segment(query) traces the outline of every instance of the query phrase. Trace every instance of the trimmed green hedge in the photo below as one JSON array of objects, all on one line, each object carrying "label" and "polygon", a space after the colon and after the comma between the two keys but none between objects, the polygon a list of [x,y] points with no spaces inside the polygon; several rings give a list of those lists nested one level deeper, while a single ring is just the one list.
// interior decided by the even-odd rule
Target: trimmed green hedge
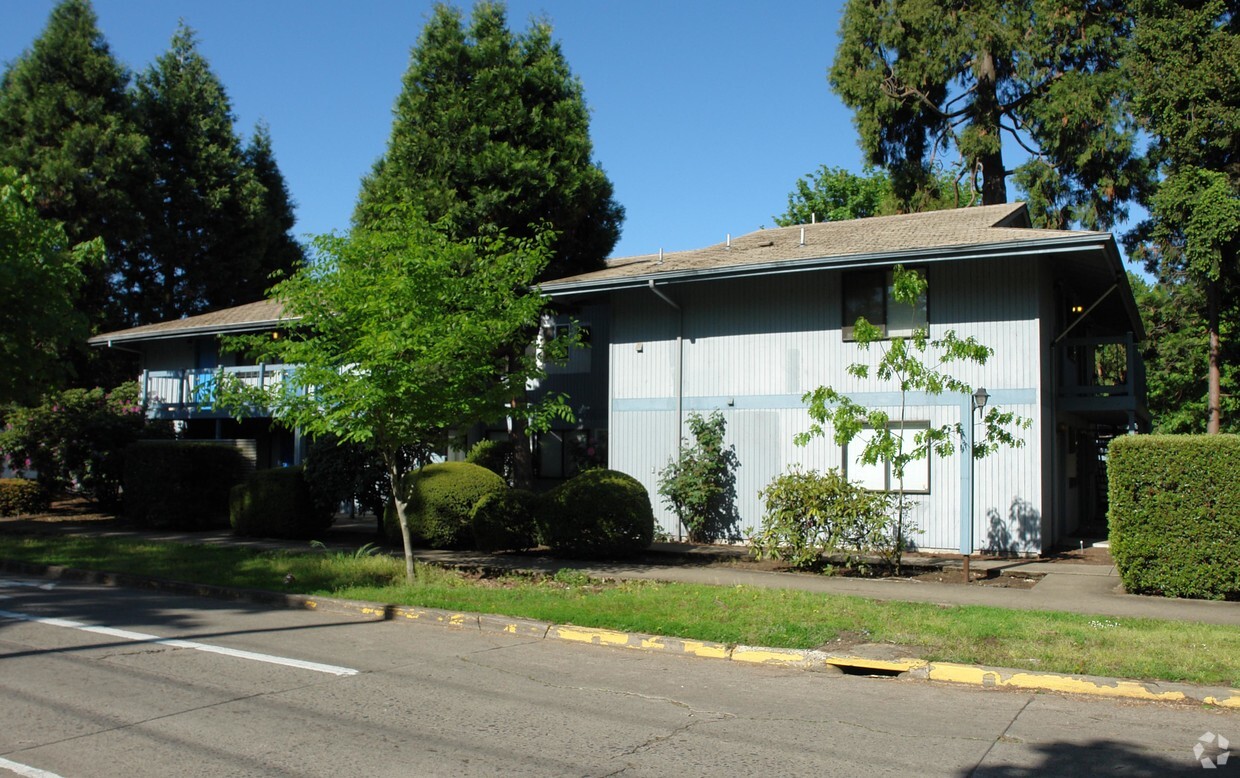
[{"label": "trimmed green hedge", "polygon": [[1118,438],[1108,448],[1109,514],[1110,546],[1123,584],[1129,592],[1211,599],[1240,599],[1240,435],[1149,435]]},{"label": "trimmed green hedge", "polygon": [[541,499],[536,493],[520,489],[510,489],[502,492],[484,495],[474,507],[471,516],[471,524],[475,547],[484,551],[515,550],[526,550],[537,546],[536,517],[541,509]]},{"label": "trimmed green hedge", "polygon": [[24,515],[46,511],[51,505],[46,491],[36,481],[22,478],[2,478],[0,482],[0,516]]},{"label": "trimmed green hedge", "polygon": [[331,510],[322,502],[316,501],[301,466],[256,471],[247,481],[232,488],[230,502],[230,521],[235,533],[244,536],[303,539],[320,537],[332,524],[334,517]]},{"label": "trimmed green hedge", "polygon": [[227,527],[229,522],[230,489],[245,479],[246,461],[243,455],[234,447],[207,442],[183,441],[146,441],[126,448],[124,460],[123,510],[126,517],[143,527],[196,530]]},{"label": "trimmed green hedge", "polygon": [[[471,515],[474,507],[485,495],[501,493],[508,488],[502,477],[480,466],[464,462],[445,462],[425,466],[408,474],[403,480],[401,487],[408,503],[406,520],[412,534],[434,548],[467,548],[473,546]],[[394,542],[400,542],[400,530],[396,520],[394,506],[389,505],[384,517],[385,535]]]},{"label": "trimmed green hedge", "polygon": [[545,496],[545,509],[539,521],[540,540],[554,551],[578,557],[622,557],[637,553],[647,548],[654,539],[654,519],[648,492],[635,478],[618,471],[598,469],[585,471],[558,486]]}]

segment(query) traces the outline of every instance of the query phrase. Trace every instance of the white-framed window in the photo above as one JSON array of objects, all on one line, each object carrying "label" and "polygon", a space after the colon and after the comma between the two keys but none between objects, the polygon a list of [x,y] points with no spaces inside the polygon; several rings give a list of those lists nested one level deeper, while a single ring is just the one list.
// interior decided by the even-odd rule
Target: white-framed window
[{"label": "white-framed window", "polygon": [[544,337],[550,340],[568,336],[575,332],[579,333],[579,346],[568,349],[567,360],[562,364],[547,363],[546,367],[548,375],[589,373],[591,369],[591,357],[592,349],[590,324],[585,322],[557,322],[544,327]]},{"label": "white-framed window", "polygon": [[[845,476],[849,481],[860,482],[864,488],[874,491],[898,491],[899,481],[890,463],[880,460],[872,465],[862,462],[862,453],[876,432],[871,427],[863,430],[851,442],[843,447],[842,460],[845,464]],[[930,490],[930,455],[908,462],[904,470],[904,492],[928,494]],[[916,446],[915,437],[918,432],[925,432],[930,427],[926,421],[908,421],[901,426],[898,421],[891,425],[891,431],[902,436],[904,452],[911,452]]]},{"label": "white-framed window", "polygon": [[[894,270],[867,269],[844,272],[842,284],[842,314],[841,327],[844,340],[849,341],[854,340],[854,329],[857,319],[863,317],[871,324],[879,328],[885,337],[910,336],[916,329],[928,326],[928,310],[927,295],[923,294],[915,304],[900,303],[893,298]],[[912,271],[924,275],[924,270],[916,269]]]}]

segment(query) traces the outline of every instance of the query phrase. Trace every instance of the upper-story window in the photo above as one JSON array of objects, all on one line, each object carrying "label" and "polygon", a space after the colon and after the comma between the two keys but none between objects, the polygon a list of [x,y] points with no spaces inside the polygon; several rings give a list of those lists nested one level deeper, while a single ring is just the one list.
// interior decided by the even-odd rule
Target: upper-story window
[{"label": "upper-story window", "polygon": [[[897,301],[893,294],[893,270],[849,270],[843,274],[842,331],[844,340],[854,340],[854,327],[857,319],[862,317],[882,331],[884,337],[909,336],[917,329],[926,327],[928,323],[926,294],[924,294],[912,305]],[[912,271],[924,275],[920,269]]]},{"label": "upper-story window", "polygon": [[553,323],[544,328],[544,336],[547,341],[571,336],[576,333],[578,346],[568,348],[565,363],[547,363],[546,368],[548,375],[565,374],[589,373],[591,369],[591,328],[588,323],[576,322]]}]

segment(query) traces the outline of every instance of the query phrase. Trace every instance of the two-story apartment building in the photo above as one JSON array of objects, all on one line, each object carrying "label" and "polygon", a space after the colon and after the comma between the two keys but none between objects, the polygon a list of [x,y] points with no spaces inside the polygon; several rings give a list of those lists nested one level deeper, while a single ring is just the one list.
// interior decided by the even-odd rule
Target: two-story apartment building
[{"label": "two-story apartment building", "polygon": [[[988,403],[1032,420],[1020,448],[1002,450],[980,462],[963,455],[928,459],[906,471],[905,488],[916,495],[914,544],[924,549],[1038,553],[1087,525],[1105,521],[1104,445],[1112,436],[1146,427],[1143,371],[1136,345],[1145,336],[1114,239],[1108,233],[1031,229],[1024,205],[1010,204],[762,230],[698,250],[611,260],[603,270],[542,284],[565,326],[583,327],[591,348],[577,352],[531,391],[566,391],[578,418],[534,439],[536,475],[544,482],[571,476],[579,467],[601,463],[634,476],[648,488],[664,531],[679,535],[676,518],[657,498],[659,473],[677,453],[689,413],[721,411],[739,458],[738,495],[743,534],[757,530],[762,516],[758,491],[791,467],[836,468],[875,489],[892,487],[888,467],[865,467],[827,436],[801,448],[792,439],[810,425],[803,394],[830,385],[864,405],[897,413],[901,398],[890,383],[850,376],[847,365],[877,358],[852,340],[852,324],[860,314],[895,336],[925,326],[933,339],[951,329],[995,349],[985,366],[963,365],[952,374],[988,392]],[[207,402],[211,377],[225,371],[259,384],[279,379],[284,366],[242,364],[218,347],[221,334],[280,331],[281,311],[275,303],[261,302],[209,314],[96,336],[91,343],[140,352],[144,395],[153,417],[177,419],[189,436],[255,439],[260,466],[296,461],[300,448],[293,432],[272,428],[269,417],[233,422]],[[978,420],[970,395],[906,396],[906,429],[960,423],[967,441]],[[898,264],[922,273],[929,284],[924,304],[902,308],[890,296],[891,269]]]}]

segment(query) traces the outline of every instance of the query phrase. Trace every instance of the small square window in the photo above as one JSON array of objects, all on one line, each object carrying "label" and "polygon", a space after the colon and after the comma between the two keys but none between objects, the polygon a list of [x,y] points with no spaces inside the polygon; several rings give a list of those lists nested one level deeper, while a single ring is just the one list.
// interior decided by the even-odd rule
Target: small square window
[{"label": "small square window", "polygon": [[[874,434],[874,429],[866,429],[843,448],[843,456],[845,476],[849,481],[860,482],[864,488],[874,491],[896,491],[899,487],[899,480],[890,463],[881,460],[872,465],[865,464],[861,459],[862,453]],[[909,493],[930,493],[930,456],[906,463],[904,474],[904,492]],[[902,428],[898,423],[892,425],[904,440],[903,450],[908,453],[916,446],[915,435],[928,429],[928,422],[905,422]]]},{"label": "small square window", "polygon": [[[853,340],[857,319],[862,318],[882,331],[884,337],[909,336],[917,329],[926,327],[928,323],[927,299],[925,293],[912,305],[895,301],[893,294],[894,271],[890,270],[860,270],[843,273],[843,290],[841,326],[844,340]],[[913,270],[921,275],[922,270]]]}]

